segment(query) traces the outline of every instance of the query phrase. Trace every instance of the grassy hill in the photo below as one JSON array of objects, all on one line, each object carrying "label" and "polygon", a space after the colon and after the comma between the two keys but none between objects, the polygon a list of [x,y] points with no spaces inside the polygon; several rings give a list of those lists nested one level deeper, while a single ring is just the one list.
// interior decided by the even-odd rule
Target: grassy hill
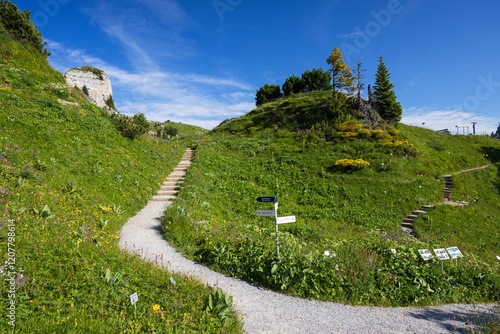
[{"label": "grassy hill", "polygon": [[[457,302],[499,301],[500,273],[497,259],[500,236],[500,198],[498,172],[500,157],[500,141],[480,136],[452,136],[401,124],[396,128],[383,125],[368,129],[354,120],[344,122],[326,120],[326,93],[312,93],[298,96],[266,104],[237,119],[232,120],[218,127],[198,144],[195,165],[189,170],[186,185],[175,204],[168,209],[163,225],[166,237],[187,255],[217,270],[291,295],[358,304],[401,305],[422,305]],[[497,163],[481,173],[480,183],[473,173],[456,176],[454,198],[468,200],[471,204],[460,209],[438,204],[444,202],[444,175],[491,163]],[[271,209],[272,205],[255,201],[258,196],[275,196],[279,198],[279,216],[296,215],[297,223],[279,225],[280,255],[276,256],[274,218],[256,216],[256,209]],[[438,259],[424,262],[418,253],[419,249],[432,249],[458,246],[466,256],[457,263],[445,261],[443,274]],[[402,220],[413,211],[426,204],[437,205],[426,215],[422,215],[416,223],[415,230],[421,237],[416,238],[400,230]],[[316,122],[304,122],[303,113],[309,113]]]},{"label": "grassy hill", "polygon": [[[180,160],[188,145],[188,141],[167,141],[145,136],[129,139],[116,130],[109,114],[84,100],[81,92],[67,87],[62,75],[50,67],[45,57],[31,45],[15,40],[0,22],[0,246],[2,257],[0,291],[1,310],[0,331],[4,333],[112,333],[169,333],[178,332],[201,333],[240,332],[235,316],[224,322],[216,315],[204,313],[204,307],[211,292],[199,282],[184,276],[159,269],[151,263],[144,263],[140,258],[123,253],[117,245],[118,231],[126,221],[143,207]],[[136,313],[129,298],[135,291],[139,296]],[[178,283],[174,289],[169,279],[172,275]],[[64,100],[73,104],[63,105],[57,100]],[[15,328],[11,323],[15,314]],[[6,310],[14,304],[16,309]]]}]

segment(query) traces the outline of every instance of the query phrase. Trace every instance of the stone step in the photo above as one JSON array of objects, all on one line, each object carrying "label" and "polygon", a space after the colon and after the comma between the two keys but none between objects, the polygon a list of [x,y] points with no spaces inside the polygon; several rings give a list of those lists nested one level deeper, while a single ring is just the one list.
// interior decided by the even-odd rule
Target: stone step
[{"label": "stone step", "polygon": [[413,220],[417,218],[419,216],[417,215],[408,215],[407,218],[409,219],[413,219]]},{"label": "stone step", "polygon": [[401,230],[408,233],[412,233],[413,231],[413,229],[405,227],[401,227]]},{"label": "stone step", "polygon": [[426,211],[426,212],[435,206],[433,205],[422,205],[421,210]]},{"label": "stone step", "polygon": [[175,191],[158,191],[156,195],[157,196],[173,196],[179,192]]},{"label": "stone step", "polygon": [[427,212],[423,210],[415,210],[411,212],[413,213],[411,214],[416,215],[424,214]]},{"label": "stone step", "polygon": [[176,198],[176,196],[168,195],[162,195],[160,196],[156,195],[152,197],[152,200],[162,200],[169,201]]},{"label": "stone step", "polygon": [[178,184],[174,184],[172,185],[162,185],[160,188],[160,190],[165,191],[169,191],[178,190],[180,188]]},{"label": "stone step", "polygon": [[413,228],[413,224],[409,223],[402,223],[401,226],[407,228],[411,229]]},{"label": "stone step", "polygon": [[406,218],[403,219],[403,224],[412,224],[414,221],[414,219]]}]

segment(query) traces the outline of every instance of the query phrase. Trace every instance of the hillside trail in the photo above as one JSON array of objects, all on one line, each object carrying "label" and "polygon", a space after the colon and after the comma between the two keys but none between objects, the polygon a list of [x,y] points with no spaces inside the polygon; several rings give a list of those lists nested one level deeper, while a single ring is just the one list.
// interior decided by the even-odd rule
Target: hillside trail
[{"label": "hillside trail", "polygon": [[453,188],[453,183],[452,179],[453,175],[456,175],[482,169],[485,169],[493,165],[492,163],[489,164],[473,168],[463,170],[450,174],[442,176],[445,183],[444,192],[444,201],[434,204],[427,205],[423,205],[418,209],[413,211],[405,218],[401,224],[401,228],[402,230],[411,234],[416,235],[413,229],[413,224],[417,217],[428,212],[432,208],[436,205],[443,205],[460,206],[462,207],[468,205],[469,203],[461,201],[454,201],[451,196]]},{"label": "hillside trail", "polygon": [[468,305],[457,304],[432,307],[402,307],[392,308],[351,306],[338,303],[309,300],[287,296],[241,280],[222,275],[184,257],[180,254],[163,239],[161,232],[161,217],[174,198],[179,186],[183,181],[193,152],[188,149],[182,161],[167,179],[159,191],[137,215],[131,218],[120,231],[119,245],[123,250],[140,256],[144,259],[154,262],[156,255],[163,255],[163,263],[159,264],[171,271],[191,276],[213,287],[217,286],[233,296],[235,307],[244,322],[244,332],[249,333],[284,333],[288,334],[301,333],[462,333],[469,329],[480,313],[488,315],[494,310],[495,306],[490,304]]}]

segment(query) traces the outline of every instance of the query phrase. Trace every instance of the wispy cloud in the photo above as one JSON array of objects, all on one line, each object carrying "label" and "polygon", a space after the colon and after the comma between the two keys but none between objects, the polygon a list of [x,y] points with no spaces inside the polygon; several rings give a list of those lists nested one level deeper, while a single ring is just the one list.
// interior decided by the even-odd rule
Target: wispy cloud
[{"label": "wispy cloud", "polygon": [[470,126],[470,133],[472,133],[472,122],[477,122],[476,129],[476,134],[490,134],[495,131],[500,121],[500,118],[485,117],[478,114],[463,111],[462,109],[452,108],[442,110],[429,107],[418,108],[413,107],[404,110],[403,114],[402,121],[405,124],[424,127],[434,130],[448,129],[451,133],[456,133],[456,126]]},{"label": "wispy cloud", "polygon": [[[85,50],[74,49],[57,42],[48,40],[48,45],[53,54],[50,58],[51,65],[63,72],[72,67],[87,65],[97,67],[105,71],[110,77],[113,89],[115,103],[119,112],[130,115],[139,112],[144,113],[148,119],[160,121],[170,120],[197,125],[210,129],[225,119],[239,116],[255,108],[253,94],[249,93],[250,86],[243,82],[230,78],[224,78],[195,73],[177,73],[158,70],[158,66],[153,66],[142,72],[138,71],[131,72],[114,65],[109,64],[103,60],[90,54]],[[154,67],[157,71],[151,71]]]}]

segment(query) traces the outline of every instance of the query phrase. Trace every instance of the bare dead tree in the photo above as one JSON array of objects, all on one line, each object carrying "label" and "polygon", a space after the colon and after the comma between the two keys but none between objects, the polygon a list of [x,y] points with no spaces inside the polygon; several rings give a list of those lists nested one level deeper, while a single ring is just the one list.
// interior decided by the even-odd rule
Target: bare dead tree
[{"label": "bare dead tree", "polygon": [[356,78],[357,80],[358,98],[358,104],[361,105],[361,91],[362,91],[364,87],[364,82],[363,84],[362,80],[365,76],[361,73],[367,71],[361,68],[362,63],[361,60],[358,60],[357,65],[357,74]]}]

